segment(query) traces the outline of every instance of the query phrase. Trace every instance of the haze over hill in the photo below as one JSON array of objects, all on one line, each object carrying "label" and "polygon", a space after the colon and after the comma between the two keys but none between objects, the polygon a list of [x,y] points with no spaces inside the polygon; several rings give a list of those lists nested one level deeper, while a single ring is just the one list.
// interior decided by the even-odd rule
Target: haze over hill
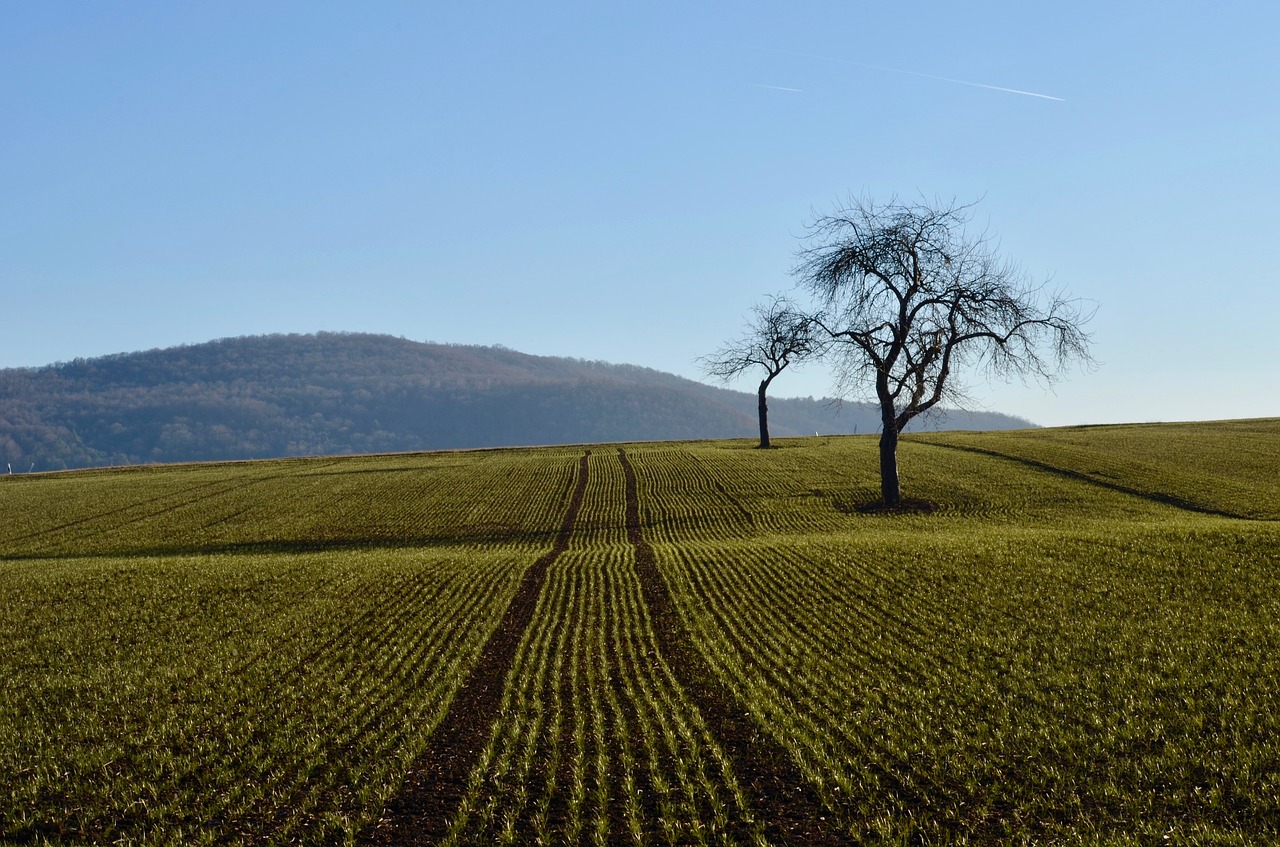
[{"label": "haze over hill", "polygon": [[[173,348],[84,359],[37,368],[0,370],[0,457],[14,472],[128,464],[591,442],[751,437],[756,434],[755,395],[711,386],[643,367],[523,354],[506,348],[421,343],[383,335],[325,333],[242,337]],[[869,404],[778,398],[770,400],[771,429],[776,436],[876,432],[879,417]],[[1029,421],[995,413],[952,412],[928,422],[929,428],[1002,429],[1034,426]]]}]

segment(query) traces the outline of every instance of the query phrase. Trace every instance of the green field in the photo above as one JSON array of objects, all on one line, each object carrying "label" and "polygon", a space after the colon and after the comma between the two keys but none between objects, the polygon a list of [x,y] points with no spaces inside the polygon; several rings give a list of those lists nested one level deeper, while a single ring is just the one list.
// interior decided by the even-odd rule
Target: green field
[{"label": "green field", "polygon": [[[905,495],[937,504],[931,514],[885,515],[856,510],[879,493],[874,436],[785,440],[767,452],[743,442],[657,443],[137,468],[0,477],[0,844],[408,844],[417,819],[435,842],[451,844],[1280,844],[1280,420],[910,435],[899,450]],[[448,792],[414,796],[411,787],[461,726],[480,740]],[[481,709],[477,681],[498,656],[501,682]]]}]

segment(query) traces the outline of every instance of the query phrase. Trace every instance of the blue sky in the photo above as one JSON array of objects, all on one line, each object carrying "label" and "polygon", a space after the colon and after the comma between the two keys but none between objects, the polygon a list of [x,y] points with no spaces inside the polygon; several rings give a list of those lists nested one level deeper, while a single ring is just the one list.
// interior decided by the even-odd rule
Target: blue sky
[{"label": "blue sky", "polygon": [[[0,1],[0,366],[22,366],[248,334],[329,330],[381,332],[421,340],[503,345],[526,352],[634,363],[699,378],[695,359],[737,333],[753,301],[786,288],[806,221],[851,195],[978,199],[977,219],[1029,273],[1097,303],[1094,373],[1072,371],[1052,393],[1034,385],[972,385],[979,404],[1046,424],[1280,416],[1280,236],[1280,5],[1252,3],[791,3],[33,3]],[[778,395],[825,395],[827,374],[813,366],[775,382]]]}]

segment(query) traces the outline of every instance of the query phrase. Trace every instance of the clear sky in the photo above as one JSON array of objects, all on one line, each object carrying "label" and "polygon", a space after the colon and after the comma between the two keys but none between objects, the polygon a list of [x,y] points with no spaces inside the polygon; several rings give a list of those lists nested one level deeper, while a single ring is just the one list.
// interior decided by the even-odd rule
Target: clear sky
[{"label": "clear sky", "polygon": [[[973,387],[981,405],[1046,424],[1280,416],[1280,5],[1266,2],[858,2],[614,3],[0,2],[0,366],[23,366],[249,334],[351,330],[637,364],[699,378],[695,360],[738,332],[753,301],[786,288],[807,219],[851,195],[981,199],[977,217],[1026,270],[1097,304],[1094,373],[1072,372],[1054,392],[1020,384]],[[776,381],[779,396],[827,394],[826,374],[812,367]]]}]

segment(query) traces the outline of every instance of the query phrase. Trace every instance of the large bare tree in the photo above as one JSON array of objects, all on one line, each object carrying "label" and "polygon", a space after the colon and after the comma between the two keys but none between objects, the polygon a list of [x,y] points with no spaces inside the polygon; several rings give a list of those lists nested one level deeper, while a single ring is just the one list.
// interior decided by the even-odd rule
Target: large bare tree
[{"label": "large bare tree", "polygon": [[867,199],[856,200],[809,223],[809,239],[794,270],[798,285],[813,294],[820,305],[816,320],[831,341],[841,392],[873,396],[880,406],[882,429],[880,444],[881,494],[887,507],[902,503],[897,458],[898,437],[910,421],[945,401],[961,398],[963,387],[955,376],[966,368],[1005,378],[1015,376],[1052,382],[1070,360],[1090,361],[1085,326],[1093,313],[1079,302],[1032,280],[1018,265],[1002,259],[988,235],[971,231],[972,205],[899,201],[896,197],[881,205]]},{"label": "large bare tree", "polygon": [[818,354],[822,347],[812,319],[785,296],[775,295],[768,302],[754,306],[747,327],[741,336],[727,343],[716,352],[699,360],[708,375],[727,381],[753,370],[760,369],[764,373],[757,390],[760,448],[770,448],[770,438],[768,422],[767,391],[773,380],[789,366]]}]

